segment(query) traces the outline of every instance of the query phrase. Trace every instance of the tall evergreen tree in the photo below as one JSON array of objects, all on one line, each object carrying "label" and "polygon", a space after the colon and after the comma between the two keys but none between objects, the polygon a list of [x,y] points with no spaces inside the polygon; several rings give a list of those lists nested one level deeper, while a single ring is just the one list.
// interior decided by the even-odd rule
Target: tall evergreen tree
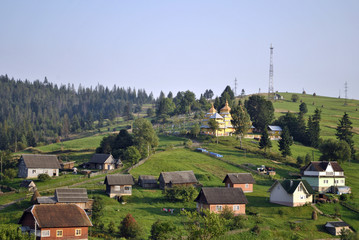
[{"label": "tall evergreen tree", "polygon": [[259,143],[259,147],[260,149],[264,149],[266,151],[272,147],[272,144],[270,139],[268,133],[267,127],[266,126],[262,132],[261,138]]},{"label": "tall evergreen tree", "polygon": [[307,137],[308,145],[316,148],[319,146],[320,142],[320,126],[321,114],[321,110],[319,110],[318,107],[315,111],[314,115],[309,117],[308,119],[307,132]]},{"label": "tall evergreen tree", "polygon": [[263,131],[265,127],[271,123],[273,121],[274,117],[274,108],[272,102],[267,100],[262,96],[258,95],[253,95],[249,97],[249,99],[245,101],[245,106],[251,118],[254,128],[255,126],[258,130]]},{"label": "tall evergreen tree", "polygon": [[349,118],[348,114],[345,112],[342,118],[340,119],[336,129],[336,135],[337,139],[342,140],[348,143],[350,147],[352,157],[356,156],[355,155],[354,142],[353,140],[352,123]]},{"label": "tall evergreen tree", "polygon": [[281,134],[281,138],[278,143],[279,145],[279,150],[280,150],[283,157],[290,156],[292,155],[290,147],[293,143],[292,136],[291,138],[290,133],[287,127],[285,126]]},{"label": "tall evergreen tree", "polygon": [[231,114],[232,118],[231,123],[235,130],[235,134],[240,137],[240,148],[242,148],[242,138],[248,131],[251,127],[251,123],[249,114],[248,113],[245,108],[241,105],[241,102],[239,102],[238,105],[237,105],[231,109]]}]

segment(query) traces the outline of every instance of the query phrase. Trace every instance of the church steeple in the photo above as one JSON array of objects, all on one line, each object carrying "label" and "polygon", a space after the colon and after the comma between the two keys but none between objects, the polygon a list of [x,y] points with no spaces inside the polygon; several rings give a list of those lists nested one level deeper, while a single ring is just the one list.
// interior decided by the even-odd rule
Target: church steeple
[{"label": "church steeple", "polygon": [[218,111],[214,108],[214,104],[212,102],[211,110],[210,108],[209,113],[213,114],[217,112]]},{"label": "church steeple", "polygon": [[228,114],[231,110],[231,109],[228,104],[228,103],[227,99],[225,105],[220,111],[221,112],[228,112]]}]

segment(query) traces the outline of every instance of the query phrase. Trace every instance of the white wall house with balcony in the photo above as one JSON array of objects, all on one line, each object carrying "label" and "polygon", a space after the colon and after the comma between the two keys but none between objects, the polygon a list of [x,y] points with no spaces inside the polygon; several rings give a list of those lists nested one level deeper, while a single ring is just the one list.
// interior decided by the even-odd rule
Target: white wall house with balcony
[{"label": "white wall house with balcony", "polygon": [[312,162],[305,167],[302,171],[302,179],[307,181],[314,190],[321,193],[326,192],[337,192],[338,187],[345,187],[345,180],[344,171],[336,161],[318,161],[316,162]]}]

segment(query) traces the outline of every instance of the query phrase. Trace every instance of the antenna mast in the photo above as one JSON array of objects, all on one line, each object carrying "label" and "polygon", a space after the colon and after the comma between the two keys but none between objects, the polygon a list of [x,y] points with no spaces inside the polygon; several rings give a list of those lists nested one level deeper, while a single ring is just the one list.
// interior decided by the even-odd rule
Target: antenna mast
[{"label": "antenna mast", "polygon": [[269,78],[269,83],[268,96],[268,100],[274,100],[274,95],[273,78],[273,48],[271,43],[270,50],[270,61]]},{"label": "antenna mast", "polygon": [[235,96],[237,96],[237,79],[235,77]]},{"label": "antenna mast", "polygon": [[346,107],[347,103],[347,87],[348,89],[347,80],[345,83],[345,100],[344,104]]}]

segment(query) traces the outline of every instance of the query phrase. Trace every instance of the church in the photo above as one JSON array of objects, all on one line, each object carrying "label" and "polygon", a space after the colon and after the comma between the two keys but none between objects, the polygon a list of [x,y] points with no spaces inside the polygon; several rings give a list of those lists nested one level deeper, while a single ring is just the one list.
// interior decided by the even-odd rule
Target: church
[{"label": "church", "polygon": [[[202,122],[202,124],[200,128],[202,134],[220,136],[230,136],[234,133],[235,129],[233,127],[231,123],[232,118],[230,113],[231,109],[228,104],[227,100],[225,105],[222,109],[221,108],[219,114],[212,103],[212,105],[211,109],[209,111],[205,116]],[[216,122],[218,122],[219,128],[215,133],[209,126],[208,123],[210,119],[215,119]]]}]

